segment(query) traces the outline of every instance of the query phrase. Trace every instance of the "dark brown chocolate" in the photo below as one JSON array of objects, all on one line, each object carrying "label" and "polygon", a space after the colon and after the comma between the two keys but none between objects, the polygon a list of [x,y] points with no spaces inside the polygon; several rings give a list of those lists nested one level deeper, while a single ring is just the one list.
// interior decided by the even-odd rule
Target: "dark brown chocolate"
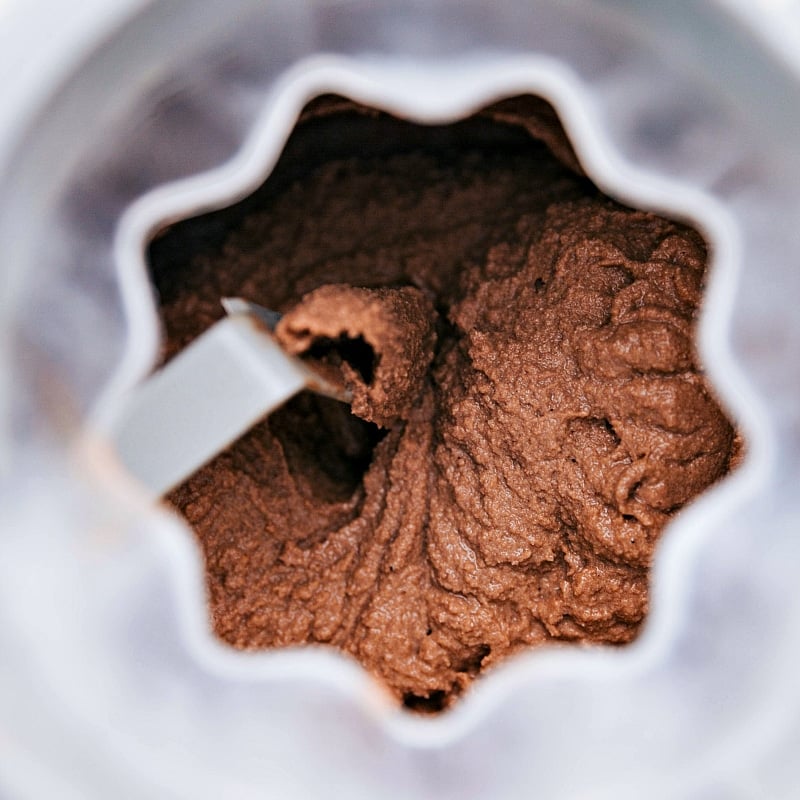
[{"label": "dark brown chocolate", "polygon": [[[263,422],[172,494],[171,501],[193,527],[204,552],[214,629],[221,638],[240,649],[324,642],[354,656],[412,709],[443,709],[486,668],[524,648],[556,641],[623,643],[634,639],[648,608],[648,569],[663,526],[677,510],[727,472],[735,439],[699,368],[692,341],[706,267],[706,248],[695,231],[648,213],[632,211],[604,197],[582,175],[550,108],[525,98],[496,106],[454,139],[439,131],[436,148],[423,149],[418,131],[409,147],[396,132],[405,125],[340,101],[317,102],[295,136],[327,135],[341,118],[340,134],[364,143],[363,125],[398,135],[393,153],[382,138],[377,156],[364,147],[309,167],[281,167],[220,246],[194,257],[174,255],[153,262],[171,354],[220,316],[219,297],[232,293],[287,313],[277,333],[287,347],[335,370],[355,393],[353,408],[305,393]],[[491,120],[509,133],[506,145],[488,141],[484,125]],[[528,133],[546,139],[561,162]]]}]

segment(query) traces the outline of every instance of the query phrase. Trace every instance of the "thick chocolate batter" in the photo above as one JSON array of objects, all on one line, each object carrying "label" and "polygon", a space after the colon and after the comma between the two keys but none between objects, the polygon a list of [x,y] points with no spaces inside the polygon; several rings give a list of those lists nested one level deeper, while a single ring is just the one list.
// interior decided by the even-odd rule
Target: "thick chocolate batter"
[{"label": "thick chocolate batter", "polygon": [[507,101],[460,125],[425,130],[330,98],[309,107],[281,162],[260,192],[237,209],[178,226],[152,245],[152,261],[171,355],[221,315],[218,298],[233,293],[285,312],[277,333],[287,347],[335,371],[354,391],[353,408],[305,393],[261,424],[172,494],[170,500],[192,525],[204,552],[214,629],[223,640],[243,649],[323,642],[351,654],[413,709],[443,709],[484,669],[522,648],[557,641],[624,643],[635,637],[647,609],[648,569],[658,537],[670,516],[729,469],[735,437],[698,367],[692,340],[707,256],[697,233],[651,214],[629,210],[601,195],[582,175],[549,106],[528,98]]}]

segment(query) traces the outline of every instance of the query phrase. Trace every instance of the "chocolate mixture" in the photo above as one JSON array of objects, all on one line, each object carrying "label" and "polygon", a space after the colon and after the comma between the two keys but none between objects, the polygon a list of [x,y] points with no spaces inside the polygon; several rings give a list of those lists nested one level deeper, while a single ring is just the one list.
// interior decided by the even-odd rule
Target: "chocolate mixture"
[{"label": "chocolate mixture", "polygon": [[262,423],[174,492],[169,499],[193,527],[204,552],[214,631],[240,649],[323,642],[353,655],[412,709],[444,709],[481,671],[522,648],[558,641],[624,643],[634,638],[647,611],[648,570],[660,532],[673,513],[729,470],[736,439],[698,367],[692,339],[707,264],[704,243],[693,230],[650,214],[630,210],[603,196],[583,175],[549,105],[530,97],[502,102],[457,125],[423,128],[330,97],[309,106],[265,187],[238,207],[175,226],[151,246],[152,275],[161,295],[168,358],[222,315],[219,298],[236,294],[285,313],[277,334],[286,347],[333,373],[353,390],[353,407],[304,393]]}]

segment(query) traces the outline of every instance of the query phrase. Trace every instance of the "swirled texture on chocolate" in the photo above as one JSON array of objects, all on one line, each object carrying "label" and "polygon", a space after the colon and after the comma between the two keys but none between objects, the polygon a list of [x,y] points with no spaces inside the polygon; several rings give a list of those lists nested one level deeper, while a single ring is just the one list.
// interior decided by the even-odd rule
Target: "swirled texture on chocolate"
[{"label": "swirled texture on chocolate", "polygon": [[729,470],[735,438],[698,365],[693,338],[706,267],[706,250],[698,234],[682,225],[613,203],[584,178],[548,107],[532,99],[502,103],[468,122],[426,130],[334,100],[312,106],[259,197],[233,216],[208,217],[202,224],[220,229],[218,240],[192,256],[203,235],[179,226],[152,247],[170,355],[220,316],[219,297],[233,293],[286,313],[277,333],[287,347],[335,371],[354,392],[353,408],[305,393],[263,422],[172,494],[171,500],[193,527],[204,552],[214,629],[223,640],[245,649],[321,642],[353,655],[411,708],[442,709],[486,668],[522,648],[558,641],[625,643],[635,637],[648,608],[648,571],[657,540],[670,516]]}]

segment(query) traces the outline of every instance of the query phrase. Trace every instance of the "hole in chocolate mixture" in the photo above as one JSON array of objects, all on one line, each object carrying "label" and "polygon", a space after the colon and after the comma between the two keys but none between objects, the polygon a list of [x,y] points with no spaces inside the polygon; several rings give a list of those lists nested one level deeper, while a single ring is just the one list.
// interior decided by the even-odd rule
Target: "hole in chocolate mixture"
[{"label": "hole in chocolate mixture", "polygon": [[317,338],[303,356],[308,359],[324,361],[336,366],[343,362],[349,364],[359,375],[364,383],[368,385],[372,383],[377,362],[376,355],[373,348],[365,340],[363,336],[349,337],[343,335],[335,339],[324,337]]},{"label": "hole in chocolate mixture", "polygon": [[[697,232],[682,224],[623,205],[602,194],[584,174],[553,108],[538,97],[510,97],[450,125],[420,125],[328,94],[309,103],[266,182],[234,206],[173,224],[150,243],[148,256],[166,335],[164,354],[167,360],[222,317],[221,297],[241,297],[290,316],[313,295],[335,289],[325,326],[306,320],[293,329],[350,335],[316,340],[304,357],[353,367],[370,391],[351,407],[307,392],[296,396],[192,477],[168,498],[191,524],[204,555],[214,631],[222,640],[243,650],[331,642],[387,684],[402,707],[418,713],[441,713],[492,665],[513,653],[557,641],[620,646],[636,638],[648,606],[649,565],[666,520],[739,463],[742,444],[716,401],[691,346],[705,282],[706,246]],[[377,320],[383,339],[358,334],[350,308],[368,308],[375,325],[374,307],[390,309],[392,326]],[[387,385],[409,393],[392,406]],[[635,516],[623,488],[634,482]],[[372,403],[382,403],[392,411],[371,416]],[[348,325],[334,318],[344,308]]]},{"label": "hole in chocolate mixture", "polygon": [[477,674],[480,670],[484,660],[488,657],[491,652],[491,647],[487,644],[482,644],[475,648],[469,655],[462,659],[456,667],[457,672],[472,674]]},{"label": "hole in chocolate mixture", "polygon": [[404,707],[410,710],[421,713],[434,713],[442,711],[447,705],[449,700],[449,695],[443,690],[435,690],[427,695],[419,695],[409,692],[403,693],[402,702]]},{"label": "hole in chocolate mixture", "polygon": [[602,427],[611,435],[613,439],[615,444],[618,445],[621,441],[609,419],[604,417],[601,421]]},{"label": "hole in chocolate mixture", "polygon": [[282,450],[289,471],[302,491],[308,496],[325,503],[345,501],[356,491],[371,463],[374,449],[387,432],[353,415],[346,404],[307,392],[302,392],[268,418],[269,429]]}]

